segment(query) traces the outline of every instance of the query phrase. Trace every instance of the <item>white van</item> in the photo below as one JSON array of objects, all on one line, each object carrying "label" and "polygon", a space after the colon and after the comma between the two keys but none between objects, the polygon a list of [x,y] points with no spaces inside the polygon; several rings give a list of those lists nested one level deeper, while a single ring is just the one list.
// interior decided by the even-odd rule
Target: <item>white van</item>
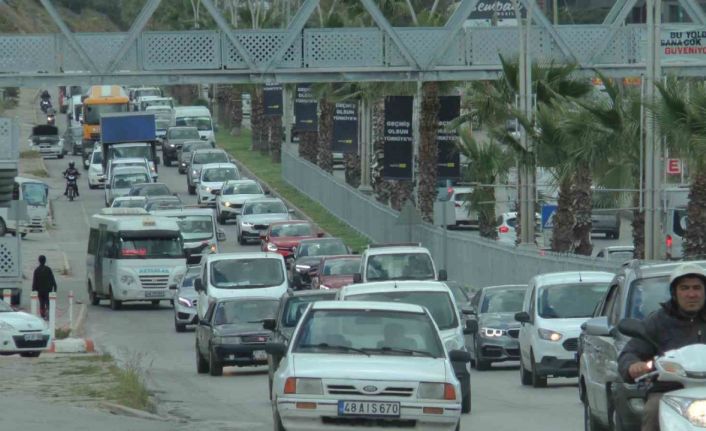
[{"label": "white van", "polygon": [[143,208],[108,208],[91,217],[86,266],[88,294],[92,305],[98,305],[101,299],[108,299],[113,310],[120,309],[124,301],[151,301],[154,306],[159,306],[160,301],[172,299],[177,286],[186,272],[186,261],[183,249],[183,244],[179,226],[175,220],[151,216]]},{"label": "white van", "polygon": [[200,274],[194,281],[194,288],[198,292],[197,311],[199,318],[203,318],[211,302],[222,298],[245,297],[264,297],[279,298],[287,291],[289,284],[284,258],[279,253],[259,252],[250,252],[246,253],[234,253],[210,254],[201,259],[201,267]]},{"label": "white van", "polygon": [[74,95],[69,99],[69,103],[68,110],[67,114],[69,122],[68,127],[82,127],[83,114],[82,110],[83,102],[81,95]]},{"label": "white van", "polygon": [[669,260],[675,260],[683,258],[683,248],[684,236],[687,226],[688,221],[687,216],[688,195],[690,190],[688,187],[669,188],[663,191],[663,197],[664,209],[661,215],[661,225],[663,236],[665,243],[665,258]]},{"label": "white van", "polygon": [[19,227],[17,220],[7,219],[7,229],[15,234],[20,234],[23,238],[27,233],[34,232],[44,232],[49,214],[48,184],[42,181],[36,179],[20,177],[15,177],[13,188],[13,192],[12,199],[16,201],[22,201],[26,202],[28,220],[19,221]]},{"label": "white van", "polygon": [[606,272],[588,271],[573,271],[537,275],[530,280],[523,302],[523,311],[516,313],[514,318],[521,324],[519,336],[520,350],[520,375],[522,384],[543,387],[547,385],[547,377],[578,377],[578,363],[576,357],[582,324],[592,317],[594,310],[608,288],[615,274]]},{"label": "white van", "polygon": [[173,124],[176,126],[185,126],[196,127],[202,140],[209,142],[215,148],[215,132],[211,114],[208,108],[203,106],[184,106],[174,108],[174,120]]},{"label": "white van", "polygon": [[184,208],[180,209],[149,211],[155,216],[171,218],[176,220],[181,230],[185,250],[198,247],[206,243],[207,245],[201,254],[219,253],[218,243],[226,239],[224,231],[216,226],[214,210],[205,208]]}]

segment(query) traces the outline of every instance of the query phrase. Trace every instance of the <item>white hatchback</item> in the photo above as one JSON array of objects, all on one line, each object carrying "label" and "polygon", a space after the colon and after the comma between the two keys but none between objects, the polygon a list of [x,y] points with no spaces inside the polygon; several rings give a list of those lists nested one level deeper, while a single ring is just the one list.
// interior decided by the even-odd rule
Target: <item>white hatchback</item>
[{"label": "white hatchback", "polygon": [[578,377],[578,364],[576,356],[581,327],[593,314],[594,309],[605,293],[614,277],[614,273],[591,271],[574,271],[543,274],[532,277],[525,295],[522,312],[516,313],[515,319],[521,323],[519,338],[520,346],[520,371],[522,384],[537,387],[546,387],[547,377]]},{"label": "white hatchback", "polygon": [[283,357],[273,379],[272,398],[275,430],[312,431],[332,429],[355,430],[363,426],[369,429],[393,428],[413,425],[416,430],[455,430],[459,426],[461,413],[460,384],[454,375],[451,360],[467,362],[470,358],[467,352],[459,351],[446,352],[433,319],[425,308],[413,304],[350,301],[318,301],[309,306],[300,320],[290,345],[272,343],[267,346],[268,352]]},{"label": "white hatchback", "polygon": [[24,357],[37,357],[48,347],[51,340],[50,332],[46,323],[39,317],[23,312],[16,311],[7,303],[0,301],[0,355],[6,355],[17,353]]},{"label": "white hatchback", "polygon": [[200,174],[199,183],[197,189],[197,201],[200,206],[215,206],[216,202],[216,196],[214,191],[220,191],[226,181],[235,180],[240,179],[240,175],[237,167],[231,163],[214,163],[203,165]]}]

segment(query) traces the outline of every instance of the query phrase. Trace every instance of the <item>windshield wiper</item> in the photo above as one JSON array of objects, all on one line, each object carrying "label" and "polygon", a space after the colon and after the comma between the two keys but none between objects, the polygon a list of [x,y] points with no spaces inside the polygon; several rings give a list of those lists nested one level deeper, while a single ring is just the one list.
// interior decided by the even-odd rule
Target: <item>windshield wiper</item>
[{"label": "windshield wiper", "polygon": [[318,344],[304,344],[297,347],[304,348],[321,348],[338,349],[347,351],[351,351],[363,354],[370,357],[370,353],[362,349],[355,348],[347,346],[341,345],[331,345],[327,343],[320,343]]},{"label": "windshield wiper", "polygon": [[417,354],[434,358],[437,356],[429,352],[420,350],[413,349],[395,348],[385,346],[380,348],[374,349],[368,349],[371,350],[386,352],[392,352],[407,353],[412,355]]}]

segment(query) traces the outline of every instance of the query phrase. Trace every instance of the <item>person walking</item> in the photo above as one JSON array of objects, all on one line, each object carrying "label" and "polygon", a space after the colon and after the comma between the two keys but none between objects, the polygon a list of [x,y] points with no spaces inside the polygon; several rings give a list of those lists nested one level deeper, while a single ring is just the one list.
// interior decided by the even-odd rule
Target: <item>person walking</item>
[{"label": "person walking", "polygon": [[48,319],[49,297],[49,292],[56,292],[57,286],[52,269],[46,265],[46,258],[43,254],[38,257],[39,265],[35,270],[33,276],[32,291],[36,291],[38,294],[40,310],[41,316],[46,320]]}]

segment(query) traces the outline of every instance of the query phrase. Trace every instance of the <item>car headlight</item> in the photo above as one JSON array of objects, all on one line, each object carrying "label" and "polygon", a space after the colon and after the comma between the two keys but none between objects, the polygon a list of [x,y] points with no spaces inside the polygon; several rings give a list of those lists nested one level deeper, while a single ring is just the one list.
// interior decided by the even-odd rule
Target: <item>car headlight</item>
[{"label": "car headlight", "polygon": [[193,303],[187,298],[185,298],[180,296],[179,298],[178,296],[178,303],[184,306],[189,308],[193,307]]},{"label": "car headlight", "polygon": [[123,274],[125,275],[121,275],[120,280],[121,284],[130,285],[135,284],[136,282],[135,278],[133,275],[127,274]]},{"label": "car headlight", "polygon": [[296,270],[300,272],[308,272],[311,267],[308,265],[300,264],[296,264],[298,265],[295,265]]},{"label": "car headlight", "polygon": [[198,175],[198,171],[197,170],[193,170],[192,173],[194,176]]},{"label": "car headlight", "polygon": [[663,397],[663,401],[692,424],[699,427],[706,427],[706,400],[682,397],[672,396],[666,393]]},{"label": "car headlight", "polygon": [[456,395],[454,385],[447,383],[429,383],[423,382],[419,384],[417,395],[419,399],[449,400],[456,400]]},{"label": "car headlight", "polygon": [[502,329],[493,328],[487,327],[482,327],[481,329],[480,327],[480,332],[481,336],[488,338],[493,338],[500,337],[506,334],[506,331]]},{"label": "car headlight", "polygon": [[538,334],[541,339],[556,342],[562,339],[563,335],[560,333],[550,330],[539,328],[538,329]]},{"label": "car headlight", "polygon": [[242,223],[241,221],[242,226],[246,227],[250,227],[254,226],[254,224],[250,222],[243,221]]},{"label": "car headlight", "polygon": [[223,205],[226,207],[230,207],[231,205],[231,203],[229,202],[223,202]]},{"label": "car headlight", "polygon": [[268,243],[266,248],[267,248],[268,251],[270,251],[274,252],[278,250],[277,246],[276,245],[272,243]]},{"label": "car headlight", "polygon": [[5,330],[13,330],[16,328],[10,324],[6,322],[2,321],[0,321],[0,329]]},{"label": "car headlight", "polygon": [[174,148],[175,146],[175,144],[171,143],[169,145],[170,148]]}]

